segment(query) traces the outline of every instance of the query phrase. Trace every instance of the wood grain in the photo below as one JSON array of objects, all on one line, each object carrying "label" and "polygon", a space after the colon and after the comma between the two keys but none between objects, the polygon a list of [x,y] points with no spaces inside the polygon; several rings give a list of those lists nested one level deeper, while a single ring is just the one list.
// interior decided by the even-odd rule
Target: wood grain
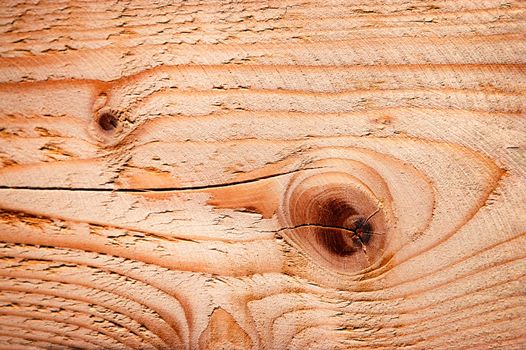
[{"label": "wood grain", "polygon": [[526,343],[526,3],[518,0],[364,1],[143,1],[2,1],[0,17],[0,349],[525,349]]}]

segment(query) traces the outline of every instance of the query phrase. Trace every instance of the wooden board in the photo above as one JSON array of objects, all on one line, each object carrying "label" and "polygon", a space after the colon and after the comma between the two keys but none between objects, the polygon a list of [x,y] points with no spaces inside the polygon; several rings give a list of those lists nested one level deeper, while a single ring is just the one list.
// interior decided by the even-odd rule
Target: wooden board
[{"label": "wooden board", "polygon": [[365,1],[121,1],[2,1],[0,8],[0,349],[525,349],[526,342],[526,2],[517,0]]}]

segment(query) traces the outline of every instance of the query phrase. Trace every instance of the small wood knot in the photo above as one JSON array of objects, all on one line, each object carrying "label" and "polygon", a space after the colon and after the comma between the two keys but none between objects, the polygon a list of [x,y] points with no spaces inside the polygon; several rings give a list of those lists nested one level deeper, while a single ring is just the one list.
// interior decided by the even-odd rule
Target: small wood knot
[{"label": "small wood knot", "polygon": [[97,120],[97,124],[98,124],[100,128],[106,132],[113,132],[119,125],[119,120],[118,115],[114,112],[110,110],[106,110],[99,113]]}]

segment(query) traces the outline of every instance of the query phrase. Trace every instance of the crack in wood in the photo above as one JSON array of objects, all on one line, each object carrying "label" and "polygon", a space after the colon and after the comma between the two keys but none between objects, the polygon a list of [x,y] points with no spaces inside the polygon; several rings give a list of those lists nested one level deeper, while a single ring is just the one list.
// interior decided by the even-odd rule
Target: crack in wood
[{"label": "crack in wood", "polygon": [[90,192],[117,192],[132,193],[155,192],[191,191],[205,190],[215,188],[221,188],[240,185],[247,184],[283,176],[303,171],[313,170],[322,168],[324,167],[311,167],[309,168],[297,169],[285,172],[268,175],[246,180],[236,181],[221,184],[217,184],[194,186],[173,187],[159,188],[117,188],[113,189],[109,188],[87,187],[61,187],[55,186],[51,187],[37,186],[12,186],[0,185],[0,190],[23,190],[46,191],[67,191]]}]

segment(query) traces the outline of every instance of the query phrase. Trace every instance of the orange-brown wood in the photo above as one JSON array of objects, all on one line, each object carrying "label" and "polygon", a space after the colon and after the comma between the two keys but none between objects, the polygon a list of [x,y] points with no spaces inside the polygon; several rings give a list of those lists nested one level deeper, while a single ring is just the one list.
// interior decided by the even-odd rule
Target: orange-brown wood
[{"label": "orange-brown wood", "polygon": [[518,0],[364,1],[124,1],[5,1],[0,4],[0,337],[0,349],[524,349],[526,345],[526,2]]}]

